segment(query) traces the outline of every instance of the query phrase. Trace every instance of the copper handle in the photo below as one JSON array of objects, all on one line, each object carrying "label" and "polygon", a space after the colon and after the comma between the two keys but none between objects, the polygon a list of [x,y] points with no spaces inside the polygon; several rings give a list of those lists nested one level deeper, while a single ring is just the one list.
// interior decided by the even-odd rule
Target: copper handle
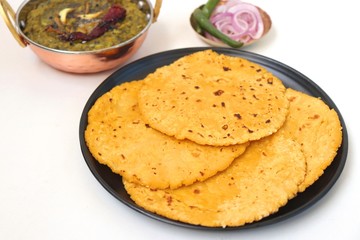
[{"label": "copper handle", "polygon": [[162,0],[156,0],[154,8],[154,10],[153,23],[156,22],[159,15],[161,6],[162,4]]},{"label": "copper handle", "polygon": [[15,18],[16,16],[15,11],[14,11],[6,0],[0,0],[0,13],[5,21],[6,24],[12,34],[17,41],[22,47],[26,47],[27,44],[26,43],[22,37],[19,34],[13,24],[15,22]]}]

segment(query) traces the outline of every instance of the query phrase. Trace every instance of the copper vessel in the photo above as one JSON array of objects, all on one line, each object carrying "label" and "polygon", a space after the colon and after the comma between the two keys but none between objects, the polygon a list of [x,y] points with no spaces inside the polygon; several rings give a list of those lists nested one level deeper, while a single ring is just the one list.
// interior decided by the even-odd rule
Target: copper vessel
[{"label": "copper vessel", "polygon": [[43,61],[49,65],[59,70],[74,73],[93,73],[108,70],[116,67],[124,63],[139,49],[146,37],[148,30],[152,23],[156,22],[158,16],[161,8],[162,0],[156,0],[154,8],[149,0],[136,0],[138,7],[145,12],[148,18],[148,23],[145,28],[132,38],[126,41],[112,47],[104,49],[89,51],[71,51],[54,49],[43,46],[29,39],[22,31],[22,26],[26,21],[26,17],[28,13],[33,7],[46,0],[28,0],[22,3],[17,12],[14,11],[6,0],[0,0],[0,13],[8,27],[14,37],[22,47],[29,46],[36,55]]}]

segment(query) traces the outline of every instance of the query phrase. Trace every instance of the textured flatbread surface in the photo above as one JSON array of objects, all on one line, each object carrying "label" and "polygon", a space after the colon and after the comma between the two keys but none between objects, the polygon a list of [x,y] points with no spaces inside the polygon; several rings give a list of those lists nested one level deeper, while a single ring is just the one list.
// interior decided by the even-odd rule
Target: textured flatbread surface
[{"label": "textured flatbread surface", "polygon": [[90,151],[96,160],[110,167],[113,172],[121,175],[126,190],[135,203],[147,210],[168,218],[191,224],[212,227],[240,226],[257,221],[276,212],[298,193],[303,191],[317,180],[334,159],[342,141],[342,130],[339,117],[334,109],[330,109],[322,100],[289,88],[285,88],[281,81],[261,67],[242,58],[227,56],[208,50],[186,56],[167,66],[162,67],[147,76],[144,80],[125,83],[115,87],[98,99],[88,113],[88,125],[85,132],[85,139]]},{"label": "textured flatbread surface", "polygon": [[286,136],[277,133],[273,135],[251,143],[243,155],[239,157],[224,171],[202,182],[173,190],[153,190],[124,180],[124,186],[136,204],[150,211],[171,219],[193,224],[214,227],[239,226],[259,220],[275,212],[297,194],[299,185],[303,182],[306,169],[305,158],[298,143]]},{"label": "textured flatbread surface", "polygon": [[175,188],[185,185],[189,185],[196,181],[202,181],[229,166],[236,157],[243,153],[248,144],[237,145],[226,147],[203,146],[187,140],[178,140],[163,134],[151,128],[143,121],[140,113],[138,110],[137,95],[142,85],[142,81],[133,81],[116,86],[110,91],[106,93],[97,100],[88,113],[88,125],[85,132],[85,139],[90,151],[97,161],[110,167],[112,171],[122,176],[129,181],[153,188]]},{"label": "textured flatbread surface", "polygon": [[342,141],[342,127],[338,116],[335,110],[328,107],[322,100],[289,88],[286,91],[286,96],[290,102],[289,114],[285,123],[280,130],[289,136],[293,136],[294,140],[301,144],[304,153],[306,158],[307,166],[307,171],[305,180],[300,187],[300,191],[303,191],[317,180],[323,173],[326,168],[331,164],[337,153]]},{"label": "textured flatbread surface", "polygon": [[219,146],[243,143],[253,140],[257,140],[270,135],[278,130],[285,121],[289,104],[285,94],[285,88],[281,81],[261,66],[241,58],[219,54],[210,50],[205,50],[183,57],[169,65],[157,69],[154,73],[150,74],[144,79],[145,83],[139,94],[139,108],[145,121],[153,128],[178,139],[188,139],[200,144]]}]

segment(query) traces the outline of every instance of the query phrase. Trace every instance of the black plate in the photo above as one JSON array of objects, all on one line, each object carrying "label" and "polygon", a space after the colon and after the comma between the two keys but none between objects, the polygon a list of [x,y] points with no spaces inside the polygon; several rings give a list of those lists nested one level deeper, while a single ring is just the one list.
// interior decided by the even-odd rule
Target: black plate
[{"label": "black plate", "polygon": [[[306,93],[315,97],[319,97],[338,113],[343,129],[343,137],[342,144],[334,160],[324,173],[314,184],[291,200],[276,213],[257,222],[238,227],[230,227],[224,229],[243,229],[263,226],[275,223],[296,215],[311,206],[323,197],[331,188],[335,183],[343,170],[346,160],[348,149],[348,139],[346,127],[343,118],[334,103],[326,93],[317,85],[307,77],[292,68],[272,59],[257,54],[244,51],[225,48],[210,48],[216,51],[224,54],[242,57],[263,66],[283,81],[286,86]],[[106,190],[123,203],[133,209],[149,217],[168,223],[179,226],[198,229],[213,229],[222,230],[225,228],[211,228],[188,224],[172,220],[147,211],[143,209],[132,201],[123,186],[121,177],[113,173],[107,166],[99,164],[93,157],[86,145],[84,138],[84,132],[87,125],[87,113],[97,99],[103,94],[115,86],[125,82],[144,78],[147,74],[152,72],[157,68],[171,63],[182,56],[198,51],[207,49],[209,48],[187,48],[168,51],[148,56],[138,60],[123,67],[115,72],[104,81],[94,92],[90,97],[84,108],[80,122],[80,142],[83,155],[88,166],[93,174]]]}]

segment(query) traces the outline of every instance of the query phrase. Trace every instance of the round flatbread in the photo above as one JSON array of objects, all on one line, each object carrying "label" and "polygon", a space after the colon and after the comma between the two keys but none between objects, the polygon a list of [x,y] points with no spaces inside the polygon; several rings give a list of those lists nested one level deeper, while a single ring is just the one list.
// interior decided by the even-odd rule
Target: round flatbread
[{"label": "round flatbread", "polygon": [[338,116],[335,110],[328,107],[321,99],[313,97],[295,90],[288,88],[286,91],[286,96],[290,102],[289,114],[285,123],[279,131],[282,131],[283,133],[293,137],[295,141],[301,144],[307,163],[307,171],[305,179],[298,190],[303,191],[312,184],[322,175],[324,171],[331,163],[335,157],[342,141],[342,127]]},{"label": "round flatbread", "polygon": [[85,132],[85,140],[90,151],[96,160],[110,167],[112,171],[122,176],[129,181],[156,189],[173,188],[191,184],[197,181],[202,181],[227,168],[235,158],[244,152],[248,144],[236,145],[228,147],[221,147],[203,146],[187,140],[178,140],[163,134],[153,129],[142,120],[141,114],[138,110],[137,95],[142,85],[142,81],[132,81],[115,87],[97,100],[88,113],[88,125]]},{"label": "round flatbread", "polygon": [[269,137],[251,143],[243,155],[239,157],[224,171],[202,182],[173,190],[154,190],[123,180],[125,188],[135,203],[147,210],[171,219],[191,224],[212,227],[241,226],[261,219],[277,211],[282,206],[286,204],[290,198],[294,197],[298,191],[298,187],[304,179],[306,168],[305,158],[301,150],[300,145],[288,137],[277,133]]},{"label": "round flatbread", "polygon": [[256,64],[241,58],[218,54],[210,49],[185,56],[171,64],[157,69],[154,73],[150,74],[144,79],[145,83],[139,94],[139,107],[145,121],[153,128],[178,139],[188,139],[200,144],[220,146],[244,143],[253,140],[257,140],[276,132],[282,125],[286,118],[289,103],[285,96],[285,88],[282,82],[264,68]]}]

